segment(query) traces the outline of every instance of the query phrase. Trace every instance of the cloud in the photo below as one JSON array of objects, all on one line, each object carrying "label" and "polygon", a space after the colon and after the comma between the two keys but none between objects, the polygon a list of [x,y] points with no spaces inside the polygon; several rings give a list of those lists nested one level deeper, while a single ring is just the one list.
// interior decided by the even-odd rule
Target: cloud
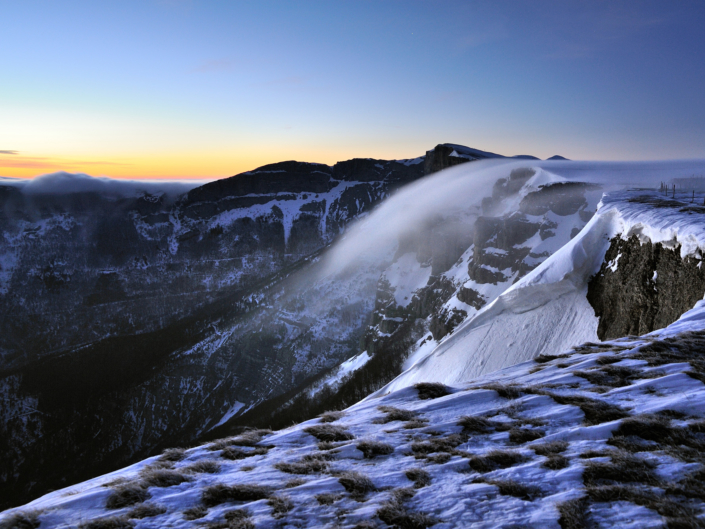
[{"label": "cloud", "polygon": [[93,192],[122,197],[130,197],[139,196],[144,193],[155,194],[165,194],[173,197],[184,193],[205,183],[205,181],[186,181],[164,180],[158,181],[113,179],[105,177],[94,177],[84,173],[56,172],[39,176],[31,180],[17,179],[1,179],[1,184],[10,185],[20,188],[24,194],[69,194],[85,192]]},{"label": "cloud", "polygon": [[0,150],[0,154],[3,155],[17,155],[18,153],[18,151],[12,150]]}]

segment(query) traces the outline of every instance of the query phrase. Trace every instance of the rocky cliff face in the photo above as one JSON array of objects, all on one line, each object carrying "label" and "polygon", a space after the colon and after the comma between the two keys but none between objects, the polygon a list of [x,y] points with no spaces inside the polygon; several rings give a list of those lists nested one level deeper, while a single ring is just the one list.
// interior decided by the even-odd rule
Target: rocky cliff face
[{"label": "rocky cliff face", "polygon": [[516,169],[499,179],[480,204],[468,207],[467,212],[449,217],[439,217],[398,242],[396,254],[377,282],[374,304],[358,348],[366,360],[354,369],[344,373],[332,371],[277,399],[268,401],[224,425],[204,438],[231,435],[247,424],[268,427],[285,426],[293,420],[305,420],[330,409],[343,409],[379,389],[398,375],[425,351],[429,352],[460,324],[537,266],[579,232],[593,215],[602,192],[600,186],[556,184],[533,186],[530,182],[536,171],[529,169]]},{"label": "rocky cliff face", "polygon": [[93,193],[61,195],[27,195],[12,187],[0,187],[0,227],[3,239],[0,276],[0,312],[2,316],[0,390],[1,507],[23,501],[42,492],[143,457],[164,444],[188,441],[244,407],[271,397],[352,355],[374,298],[375,280],[362,275],[357,283],[331,282],[307,290],[287,279],[310,268],[318,255],[353,219],[366,212],[398,186],[422,176],[422,164],[374,160],[353,160],[332,166],[287,161],[205,185],[174,201],[163,195],[124,197]]},{"label": "rocky cliff face", "polygon": [[705,271],[702,265],[702,259],[692,256],[681,257],[680,245],[670,248],[661,243],[641,242],[635,235],[626,240],[618,236],[612,239],[600,271],[590,280],[587,297],[599,318],[598,335],[603,340],[629,335],[640,335],[668,326],[693,307],[705,295]]}]

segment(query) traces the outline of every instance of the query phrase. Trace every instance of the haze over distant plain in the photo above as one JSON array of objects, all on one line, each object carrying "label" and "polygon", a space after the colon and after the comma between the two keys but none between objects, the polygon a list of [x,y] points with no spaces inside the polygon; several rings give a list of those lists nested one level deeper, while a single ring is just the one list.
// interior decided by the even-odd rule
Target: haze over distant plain
[{"label": "haze over distant plain", "polygon": [[0,49],[5,50],[0,71],[0,176],[27,178],[56,171],[81,172],[118,178],[219,178],[285,159],[330,163],[355,157],[414,158],[441,141],[459,143],[508,155],[531,154],[545,158],[558,153],[573,159],[638,160],[705,157],[705,106],[701,89],[705,84],[705,35],[701,29],[705,5],[700,2],[446,1],[250,2],[167,0],[108,2],[4,1]]}]

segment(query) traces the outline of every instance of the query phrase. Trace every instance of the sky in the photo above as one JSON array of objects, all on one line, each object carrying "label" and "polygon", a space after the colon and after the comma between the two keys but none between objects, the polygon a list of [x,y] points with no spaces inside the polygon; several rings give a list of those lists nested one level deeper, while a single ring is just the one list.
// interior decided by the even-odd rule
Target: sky
[{"label": "sky", "polygon": [[0,176],[28,178],[60,170],[117,178],[222,178],[272,162],[292,159],[330,164],[355,157],[393,159],[417,157],[441,142],[457,143],[506,155],[530,154],[544,158],[557,154],[582,160],[633,160],[705,158],[705,30],[705,2],[528,0],[460,1],[372,0],[283,1],[107,0],[76,1],[0,0]]}]

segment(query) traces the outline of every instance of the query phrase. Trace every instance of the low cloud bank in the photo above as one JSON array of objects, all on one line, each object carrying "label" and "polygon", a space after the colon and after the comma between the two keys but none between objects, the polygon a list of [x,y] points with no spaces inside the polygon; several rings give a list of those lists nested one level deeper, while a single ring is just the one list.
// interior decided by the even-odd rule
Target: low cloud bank
[{"label": "low cloud bank", "polygon": [[20,188],[24,194],[67,194],[87,192],[95,192],[124,197],[132,197],[143,193],[156,194],[164,193],[170,196],[177,196],[208,182],[203,180],[196,181],[192,180],[125,180],[102,177],[95,177],[82,173],[56,172],[39,176],[30,180],[10,178],[0,178],[0,185],[8,185]]}]

